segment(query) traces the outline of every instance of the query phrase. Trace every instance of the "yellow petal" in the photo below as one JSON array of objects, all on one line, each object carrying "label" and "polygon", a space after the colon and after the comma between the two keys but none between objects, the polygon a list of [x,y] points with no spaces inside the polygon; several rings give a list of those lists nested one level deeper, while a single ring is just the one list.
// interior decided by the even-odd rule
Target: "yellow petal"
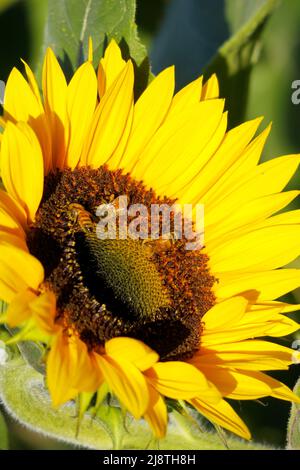
[{"label": "yellow petal", "polygon": [[298,330],[300,326],[295,322],[281,313],[285,306],[278,302],[271,302],[270,305],[262,305],[256,304],[254,310],[252,305],[246,310],[241,308],[239,313],[238,308],[229,308],[231,304],[238,301],[239,297],[234,298],[220,303],[216,305],[203,317],[204,329],[202,333],[201,342],[202,346],[209,348],[212,345],[239,341],[257,336],[284,336]]},{"label": "yellow petal", "polygon": [[40,94],[38,84],[34,75],[31,69],[27,63],[23,60],[22,59],[22,63],[24,64],[27,78],[29,85],[36,99],[40,106],[40,109],[43,110],[43,108]]},{"label": "yellow petal", "polygon": [[93,37],[89,36],[88,45],[88,61],[92,63],[93,61],[93,43],[92,38]]},{"label": "yellow petal", "polygon": [[235,297],[219,304],[215,306],[203,317],[204,329],[201,339],[202,348],[220,349],[221,345],[228,343],[233,343],[254,337],[265,336],[283,336],[296,331],[299,327],[297,323],[279,313],[281,309],[276,307],[265,309],[262,306],[260,310],[250,311],[245,312],[245,307],[248,303],[244,298],[244,307],[240,306],[240,310],[234,306],[234,302],[238,302],[239,297]]},{"label": "yellow petal", "polygon": [[203,374],[189,363],[170,361],[165,363],[160,362],[156,364],[149,369],[145,373],[149,381],[156,390],[163,395],[175,399],[189,399],[197,396],[201,396],[209,402],[215,402],[219,399],[219,395],[216,389],[209,384]]},{"label": "yellow petal", "polygon": [[92,119],[96,104],[97,98],[97,82],[95,73],[92,65],[90,62],[86,62],[75,73],[69,84],[67,92],[67,110],[69,122],[69,138],[66,163],[70,168],[75,168],[80,158],[81,151]]},{"label": "yellow petal", "polygon": [[110,43],[106,49],[104,56],[101,60],[98,69],[98,81],[99,93],[100,97],[102,97],[125,67],[126,63],[122,58],[121,50],[113,38]]},{"label": "yellow petal", "polygon": [[252,305],[251,308],[254,309],[255,307],[262,308],[260,307],[266,308],[270,308],[279,307],[282,314],[294,312],[300,310],[300,304],[289,304],[284,302],[276,301],[261,301],[256,305]]},{"label": "yellow petal", "polygon": [[105,349],[108,355],[116,359],[121,359],[129,362],[135,365],[139,370],[143,371],[149,368],[156,363],[159,359],[158,354],[149,347],[142,342],[138,340],[132,338],[126,337],[118,337],[110,340],[105,344]]},{"label": "yellow petal", "polygon": [[4,130],[6,125],[6,121],[7,122],[5,118],[2,116],[0,116],[0,127]]},{"label": "yellow petal", "polygon": [[[258,223],[253,223],[251,229],[254,231],[258,231],[262,229],[278,226],[278,227],[292,225],[299,226],[300,220],[300,210],[294,210],[290,211],[285,211],[279,214],[277,214],[262,221],[256,222]],[[238,230],[238,231],[234,233],[234,236],[238,236],[244,232],[242,230]]]},{"label": "yellow petal", "polygon": [[[220,210],[218,211],[219,206],[228,200],[232,205],[232,202],[237,202],[232,200],[232,196],[233,190],[238,191],[240,187],[243,188],[251,175],[255,174],[255,178],[259,167],[257,166],[268,136],[270,132],[271,126],[269,125],[265,130],[249,143],[231,165],[221,176],[216,182],[216,184],[209,188],[203,196],[202,202],[206,204],[207,210],[211,219],[210,223],[214,223],[213,214],[217,212],[216,219],[217,221],[220,216]],[[265,195],[263,194],[249,196],[247,192],[242,190],[243,194],[244,202]],[[253,125],[256,121],[257,126],[261,122],[261,118],[253,121]],[[238,136],[238,130],[240,126],[236,128]]]},{"label": "yellow petal", "polygon": [[50,125],[47,119],[47,117],[44,113],[33,120],[29,120],[30,125],[38,138],[42,151],[44,163],[44,172],[46,176],[53,168],[52,155],[52,141]]},{"label": "yellow petal", "polygon": [[251,435],[248,429],[244,423],[239,417],[228,403],[224,400],[219,401],[218,403],[213,405],[205,403],[199,399],[194,399],[189,401],[200,413],[213,423],[217,424],[230,431],[247,440],[251,439]]},{"label": "yellow petal", "polygon": [[[206,205],[206,211],[209,217],[209,224],[212,224],[222,218],[224,213],[231,214],[240,204],[272,194],[280,193],[287,184],[295,172],[299,164],[300,157],[296,155],[290,155],[273,159],[247,170],[243,165],[242,172],[239,167],[233,174],[230,179],[228,174],[224,185],[219,182],[218,189],[218,194],[214,193],[214,199],[209,201],[207,197],[203,201]],[[262,149],[265,139],[261,141],[257,140],[253,142],[251,147],[245,154],[252,153],[255,157],[260,154],[256,148]],[[248,155],[245,161],[248,162]]]},{"label": "yellow petal", "polygon": [[197,178],[194,179],[189,188],[186,188],[185,197],[191,203],[203,202],[207,204],[218,190],[219,185],[222,180],[226,181],[232,169],[240,159],[245,148],[254,135],[262,119],[260,118],[247,122],[227,132],[221,145],[209,161],[201,171]]},{"label": "yellow petal", "polygon": [[294,260],[300,253],[300,249],[298,241],[300,236],[300,226],[294,225],[280,226],[268,227],[245,234],[224,242],[209,251],[210,261],[212,272],[227,272],[242,271],[246,272],[267,271],[283,266]]},{"label": "yellow petal", "polygon": [[[132,174],[138,179],[144,180],[147,185],[154,188],[159,192],[165,186],[172,181],[186,169],[187,163],[190,165],[197,163],[200,169],[202,165],[201,153],[212,138],[221,120],[224,103],[222,100],[211,100],[206,102],[201,102],[189,109],[179,117],[175,115],[170,119],[166,119],[165,123],[160,127],[142,154]],[[159,171],[160,179],[156,178]]]},{"label": "yellow petal", "polygon": [[46,52],[45,59],[43,66],[43,91],[46,109],[50,112],[56,113],[61,120],[61,122],[64,122],[67,87],[66,79],[60,66],[51,48],[48,48]]},{"label": "yellow petal", "polygon": [[20,233],[14,234],[16,233],[9,233],[9,231],[1,230],[0,233],[0,245],[3,246],[5,245],[10,247],[12,246],[16,248],[20,249],[26,252],[29,252],[24,234]]},{"label": "yellow petal", "polygon": [[205,241],[211,247],[218,243],[219,239],[222,237],[231,238],[233,230],[245,231],[249,231],[253,228],[253,224],[256,224],[282,209],[286,206],[300,194],[300,191],[290,191],[282,193],[274,194],[249,201],[245,204],[242,204],[234,210],[228,214],[223,214],[224,218],[220,219],[212,225],[210,225],[210,214],[209,212],[206,221]]},{"label": "yellow petal", "polygon": [[170,110],[168,114],[168,119],[174,112],[179,114],[189,107],[199,102],[201,98],[202,86],[203,76],[202,76],[187,85],[178,92],[177,92],[172,101]]},{"label": "yellow petal", "polygon": [[24,62],[28,83],[17,69],[13,69],[11,73],[6,88],[4,109],[5,107],[5,119],[11,120],[12,122],[21,121],[28,122],[36,134],[40,143],[43,153],[46,171],[48,172],[50,167],[51,149],[51,139],[49,127],[47,123],[36,80],[29,66]]},{"label": "yellow petal", "polygon": [[218,80],[216,74],[213,74],[204,84],[202,89],[201,100],[213,99],[219,97],[219,85]]},{"label": "yellow petal", "polygon": [[24,237],[25,233],[24,230],[27,224],[27,218],[25,210],[17,202],[17,201],[4,191],[0,190],[0,229],[3,229],[11,233],[15,233],[19,235]]},{"label": "yellow petal", "polygon": [[0,246],[0,298],[6,302],[11,302],[14,296],[19,293],[26,290],[29,287],[37,291],[37,289],[43,280],[44,276],[44,271],[42,265],[36,258],[24,251],[12,246]]},{"label": "yellow petal", "polygon": [[55,324],[56,306],[56,298],[53,292],[47,291],[36,297],[30,302],[29,307],[38,327],[46,333],[52,335],[57,329]]},{"label": "yellow petal", "polygon": [[[22,61],[25,67],[28,83],[26,81],[19,71],[14,69],[11,74],[7,97],[6,95],[7,106],[7,110],[5,114],[5,119],[12,120],[13,122],[18,121],[28,122],[37,135],[42,149],[45,162],[45,168],[47,173],[50,169],[51,149],[51,137],[49,127],[46,118],[37,82],[32,71],[27,63],[23,59]],[[15,90],[19,90],[16,94]],[[1,124],[5,126],[5,122]],[[20,99],[20,95],[23,97]]]},{"label": "yellow petal", "polygon": [[281,337],[286,336],[295,332],[299,330],[299,324],[288,317],[284,315],[280,314],[275,317],[274,318],[269,324],[270,325],[268,329],[266,329],[266,335],[268,336],[277,337]]},{"label": "yellow petal", "polygon": [[204,367],[200,370],[204,373],[208,380],[212,382],[220,392],[223,397],[225,397],[237,400],[252,400],[271,395],[272,391],[271,387],[264,381],[260,380],[260,376],[255,372],[246,372],[229,369],[223,369],[219,367]]},{"label": "yellow petal", "polygon": [[53,406],[57,407],[75,397],[79,393],[72,387],[77,357],[77,352],[76,347],[63,332],[63,330],[60,330],[55,337],[51,345],[51,348],[47,358],[47,383]]},{"label": "yellow petal", "polygon": [[23,230],[19,225],[13,216],[10,215],[6,210],[1,207],[0,208],[0,233],[4,232],[16,235],[25,239],[25,235]]},{"label": "yellow petal", "polygon": [[132,168],[136,160],[141,152],[148,143],[150,139],[161,124],[167,113],[170,106],[174,90],[174,67],[169,67],[159,74],[146,89],[140,97],[134,107],[134,114],[131,133],[129,141],[127,145],[126,151],[121,161],[121,166],[128,171]]},{"label": "yellow petal", "polygon": [[214,332],[225,327],[226,325],[230,325],[233,323],[237,323],[244,316],[246,308],[248,304],[247,300],[242,297],[236,297],[225,301],[214,306],[205,314],[203,318],[205,333],[210,332],[208,331]]},{"label": "yellow petal", "polygon": [[67,83],[62,70],[52,50],[48,47],[45,57],[43,68],[43,75],[42,80],[45,109],[48,117],[51,130],[52,140],[53,146],[52,150],[53,160],[53,167],[63,168],[65,159],[66,143],[65,135],[66,115]]},{"label": "yellow petal", "polygon": [[133,85],[134,75],[132,63],[129,61],[123,70],[100,102],[96,110],[83,150],[81,160],[82,165],[86,164],[96,168],[105,163],[111,156],[117,147],[124,132],[133,101]]},{"label": "yellow petal", "polygon": [[219,281],[214,287],[214,291],[218,299],[227,298],[252,289],[256,290],[258,293],[258,299],[262,301],[278,298],[295,289],[300,286],[300,273],[298,269],[281,269],[277,270],[251,273],[228,274],[230,273],[215,274]]},{"label": "yellow petal", "polygon": [[[291,402],[300,403],[300,398],[294,393],[285,385],[279,381],[264,374],[259,372],[254,372],[253,371],[252,376],[254,376],[263,382],[265,382],[271,389],[271,393],[270,395],[276,398],[287,401]],[[250,374],[249,370],[246,374]],[[244,371],[240,372],[244,373]]]},{"label": "yellow petal", "polygon": [[276,226],[284,225],[288,225],[286,224],[293,225],[291,224],[299,225],[300,221],[300,210],[295,210],[291,211],[287,211],[273,216],[262,222],[253,225],[253,227],[256,231],[257,229],[278,225]]},{"label": "yellow petal", "polygon": [[125,408],[129,410],[132,415],[137,419],[144,415],[149,405],[149,391],[145,379],[139,370],[132,364],[126,361],[114,359],[108,356],[101,356],[97,354],[96,357],[97,362],[105,380],[111,390],[118,398]]},{"label": "yellow petal", "polygon": [[34,118],[38,116],[42,112],[40,103],[29,85],[21,73],[15,68],[13,68],[10,74],[6,84],[4,102],[4,113],[5,119],[11,119],[14,121],[28,121],[29,117],[30,116]]},{"label": "yellow petal", "polygon": [[23,341],[28,341],[41,342],[45,344],[49,344],[51,337],[41,330],[38,327],[34,319],[29,317],[24,323],[24,325],[19,328],[18,332],[13,335],[6,343],[10,345],[13,344],[17,344]]},{"label": "yellow petal", "polygon": [[[123,167],[123,164],[121,164],[125,149],[129,140],[132,126],[134,111],[134,104],[133,101],[128,114],[126,125],[125,125],[123,133],[118,144],[110,158],[108,159],[107,164],[110,169],[119,169]],[[125,165],[126,171],[130,171],[127,165]]]},{"label": "yellow petal", "polygon": [[21,324],[29,318],[31,317],[31,310],[29,305],[32,300],[36,298],[36,294],[28,289],[24,291],[17,294],[12,300],[7,310],[7,322],[11,327],[15,327]]},{"label": "yellow petal", "polygon": [[[54,406],[58,406],[79,393],[77,392],[96,392],[102,381],[102,376],[93,353],[89,354],[86,346],[76,335],[70,336],[59,329],[52,343],[50,352],[48,357],[47,368],[47,376],[49,388],[52,386],[52,392],[50,391]],[[55,356],[62,362],[61,369],[59,364],[54,364]],[[57,379],[57,384],[55,387],[55,376]]]},{"label": "yellow petal", "polygon": [[257,340],[250,340],[233,343],[216,345],[209,349],[202,348],[200,352],[195,354],[191,362],[201,369],[201,365],[214,366],[218,365],[223,367],[238,368],[246,370],[282,370],[287,369],[292,362],[292,356],[295,351],[289,348],[278,345],[270,342]]},{"label": "yellow petal", "polygon": [[4,185],[8,192],[26,211],[30,220],[34,220],[35,214],[42,199],[44,178],[43,159],[39,143],[33,131],[24,123],[19,123],[16,127],[14,124],[8,123],[5,131],[3,137],[1,149],[1,173]]},{"label": "yellow petal", "polygon": [[81,392],[96,392],[100,386],[103,380],[103,377],[98,366],[97,362],[93,353],[88,352],[86,344],[77,337],[73,338],[76,343],[77,353],[77,360],[75,369],[74,374],[73,383],[73,387]]},{"label": "yellow petal", "polygon": [[144,415],[144,419],[148,422],[154,434],[158,438],[163,438],[166,433],[168,417],[167,408],[165,403],[163,399],[157,391],[150,385],[149,386],[150,400],[149,407],[147,411]]},{"label": "yellow petal", "polygon": [[252,338],[268,336],[281,337],[292,333],[299,330],[299,325],[292,320],[282,315],[272,315],[271,313],[270,318],[264,318],[264,315],[261,315],[261,321],[251,321],[251,315],[248,322],[249,323],[231,326],[229,325],[221,331],[211,332],[203,334],[201,343],[203,348],[214,349],[218,345],[224,345],[227,343],[232,343],[245,340]]},{"label": "yellow petal", "polygon": [[165,190],[168,191],[168,195],[178,199],[178,203],[184,204],[185,203],[190,203],[190,200],[186,196],[186,190],[192,185],[195,179],[197,181],[202,169],[210,159],[222,142],[224,138],[227,127],[227,113],[224,113],[214,133],[211,138],[207,143],[207,144],[198,155],[196,159],[192,162],[176,177],[174,176],[173,181],[167,186]]}]

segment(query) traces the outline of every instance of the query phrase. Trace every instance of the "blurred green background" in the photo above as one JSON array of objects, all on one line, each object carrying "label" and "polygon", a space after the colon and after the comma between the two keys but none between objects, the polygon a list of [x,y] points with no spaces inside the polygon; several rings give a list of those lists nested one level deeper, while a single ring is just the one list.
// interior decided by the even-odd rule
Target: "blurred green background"
[{"label": "blurred green background", "polygon": [[[259,60],[253,68],[248,82],[249,88],[248,100],[244,115],[248,119],[261,115],[266,116],[262,126],[273,120],[273,128],[264,153],[264,159],[286,154],[300,152],[300,105],[294,105],[291,100],[292,90],[291,85],[294,80],[300,79],[300,0],[283,0],[269,21],[263,33]],[[228,25],[225,20],[214,23],[211,6],[222,9],[222,0],[137,0],[137,24],[140,37],[149,50],[154,74],[173,62],[177,67],[177,87],[181,86],[197,76],[218,45],[228,37],[229,32]],[[45,18],[47,9],[47,0],[0,0],[0,79],[6,81],[11,68],[15,66],[20,67],[20,56],[35,67],[42,45]],[[248,424],[256,440],[270,443],[275,446],[284,446],[289,404],[271,399],[266,399],[261,402],[240,402],[235,405],[238,411]],[[26,430],[6,417],[9,423],[9,433],[10,449],[27,448],[31,449],[64,448],[61,444],[44,438]],[[289,373],[272,374],[292,387],[300,374],[299,366],[292,366]],[[231,106],[235,106],[244,101],[248,88],[238,89]],[[290,186],[296,189],[300,187],[299,181],[295,177]],[[203,46],[203,26],[207,32],[207,41]],[[287,338],[283,344],[291,345],[293,338]],[[291,295],[287,300],[294,301]]]}]

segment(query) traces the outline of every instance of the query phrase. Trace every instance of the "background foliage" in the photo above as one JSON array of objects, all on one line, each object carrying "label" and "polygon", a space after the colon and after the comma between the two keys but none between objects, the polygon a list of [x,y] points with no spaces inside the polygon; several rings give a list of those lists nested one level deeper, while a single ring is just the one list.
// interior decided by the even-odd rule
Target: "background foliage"
[{"label": "background foliage", "polygon": [[[140,38],[149,50],[153,73],[157,73],[163,68],[174,63],[177,71],[177,88],[181,87],[204,71],[206,75],[215,70],[220,72],[222,95],[226,97],[232,125],[244,119],[265,115],[264,125],[273,120],[273,129],[264,153],[264,159],[284,154],[300,152],[300,107],[291,103],[292,82],[300,78],[300,4],[299,0],[238,0],[137,0],[137,11],[136,20]],[[122,40],[125,53],[133,55],[139,75],[139,82],[141,89],[146,83],[148,66],[145,49],[137,38],[134,20],[134,0],[49,0],[49,15],[47,15],[48,0],[0,0],[0,79],[6,80],[12,67],[20,67],[20,56],[28,61],[35,70],[40,74],[42,54],[47,44],[53,45],[68,75],[86,54],[88,35],[93,35],[96,59],[100,57],[106,42],[111,36]],[[288,403],[268,399],[260,403],[237,403],[238,411],[248,424],[255,439],[283,447],[289,409]],[[9,427],[9,437],[5,428],[4,419],[0,413],[0,448],[7,448],[9,439],[10,448],[58,448],[63,446],[25,430],[6,417]],[[283,380],[293,387],[299,375],[299,366],[293,366],[288,376],[284,373]],[[278,7],[265,26],[265,20],[278,2]],[[299,182],[295,178],[290,187],[299,188]],[[293,338],[287,338],[286,343],[291,344]],[[279,379],[281,374],[273,374]],[[300,300],[300,293],[295,296]]]}]

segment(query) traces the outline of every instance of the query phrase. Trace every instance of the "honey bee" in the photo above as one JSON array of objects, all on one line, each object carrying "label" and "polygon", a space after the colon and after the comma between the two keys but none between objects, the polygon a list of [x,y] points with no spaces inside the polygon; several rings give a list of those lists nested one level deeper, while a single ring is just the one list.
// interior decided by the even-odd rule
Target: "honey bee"
[{"label": "honey bee", "polygon": [[171,249],[175,241],[175,238],[171,236],[169,239],[147,239],[142,241],[144,248],[148,251],[149,257],[156,254],[160,254],[165,252]]},{"label": "honey bee", "polygon": [[86,210],[84,208],[82,205],[75,203],[71,203],[68,208],[71,214],[74,221],[79,227],[83,232],[93,232],[94,230],[94,224],[92,219],[92,215]]}]

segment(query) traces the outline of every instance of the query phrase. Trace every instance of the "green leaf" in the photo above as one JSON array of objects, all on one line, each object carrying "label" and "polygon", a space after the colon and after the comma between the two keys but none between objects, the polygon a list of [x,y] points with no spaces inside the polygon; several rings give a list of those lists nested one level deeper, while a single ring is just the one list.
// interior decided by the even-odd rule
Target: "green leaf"
[{"label": "green leaf", "polygon": [[6,423],[3,415],[0,410],[0,450],[8,450],[9,445],[8,438],[8,433]]},{"label": "green leaf", "polygon": [[259,12],[259,10],[267,4],[266,0],[251,0],[251,2],[247,1],[233,0],[226,0],[225,10],[226,18],[227,18],[230,29],[232,35],[239,31],[244,25],[248,23],[249,19]]},{"label": "green leaf", "polygon": [[230,122],[232,126],[241,122],[244,118],[246,111],[250,76],[253,65],[258,61],[262,45],[262,33],[266,24],[267,20],[278,4],[278,0],[257,0],[250,2],[235,0],[227,0],[227,16],[233,35],[219,49],[205,70],[206,77],[210,76],[212,73],[216,73],[220,77],[221,95],[227,97],[227,105],[230,111]]},{"label": "green leaf", "polygon": [[[293,403],[291,407],[290,417],[289,419],[287,437],[287,448],[289,449],[300,450],[300,404]],[[299,379],[294,389],[295,394],[300,397],[300,379]]]},{"label": "green leaf", "polygon": [[149,72],[149,67],[146,50],[137,37],[137,31],[135,23],[135,0],[50,0],[48,4],[48,12],[45,30],[43,51],[39,63],[39,69],[41,69],[43,55],[47,47],[51,46],[60,60],[66,74],[70,77],[74,70],[87,58],[88,44],[88,38],[92,37],[94,48],[94,60],[95,66],[103,55],[104,50],[109,40],[113,38],[121,45],[125,58],[132,57],[135,62],[139,89],[143,89],[147,84]]},{"label": "green leaf", "polygon": [[30,341],[22,342],[17,344],[19,350],[22,356],[28,364],[41,374],[45,374],[45,365],[43,361],[44,352],[45,350],[43,346],[37,343]]},{"label": "green leaf", "polygon": [[[81,417],[78,433],[77,406],[71,401],[57,410],[51,407],[49,395],[44,386],[44,377],[31,367],[19,356],[0,366],[0,395],[4,406],[7,412],[20,422],[32,430],[64,442],[85,448],[100,449],[191,449],[223,449],[224,445],[221,439],[214,433],[202,432],[196,422],[174,411],[170,412],[170,419],[167,437],[159,442],[154,440],[147,424],[142,420],[136,421],[126,416],[113,400],[109,405],[102,403],[95,415],[87,413]],[[263,446],[228,437],[227,444],[230,449],[263,449]]]},{"label": "green leaf", "polygon": [[44,31],[46,20],[47,10],[48,4],[48,0],[26,0],[25,4],[28,21],[29,38],[30,42],[29,61],[32,68],[35,68],[37,64],[40,60],[40,56],[43,42]]},{"label": "green leaf", "polygon": [[151,56],[154,72],[156,73],[168,65],[175,64],[177,88],[180,88],[204,72],[207,79],[215,71],[218,75],[221,87],[221,95],[227,98],[227,107],[230,111],[231,126],[244,119],[251,68],[258,59],[261,45],[261,36],[267,19],[278,5],[278,0],[191,0],[187,2],[183,0],[174,0],[170,4],[160,32],[155,42]]}]

